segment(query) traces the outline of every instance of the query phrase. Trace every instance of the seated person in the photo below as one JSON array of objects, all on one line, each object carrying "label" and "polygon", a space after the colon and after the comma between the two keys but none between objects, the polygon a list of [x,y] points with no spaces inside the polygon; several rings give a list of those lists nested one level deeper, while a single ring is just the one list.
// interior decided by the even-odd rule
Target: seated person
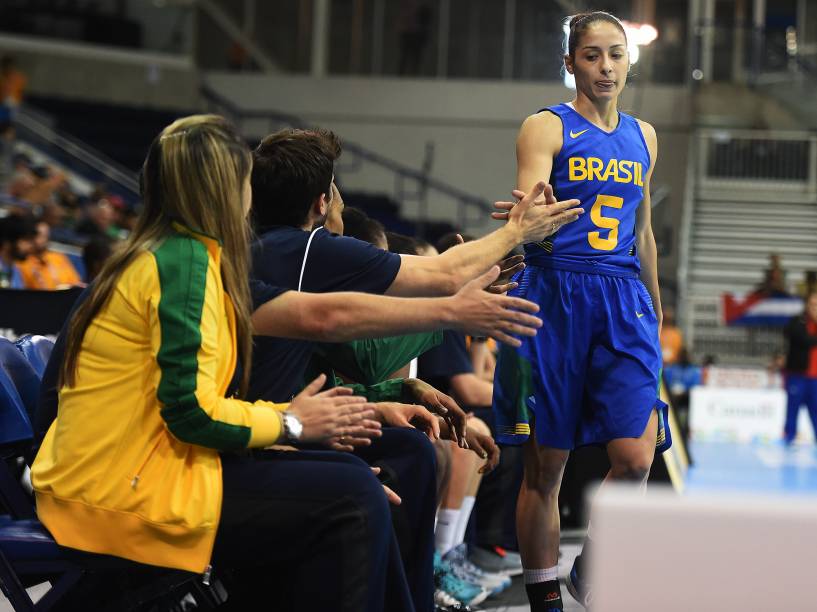
[{"label": "seated person", "polygon": [[[236,362],[251,363],[251,322],[245,244],[251,158],[243,142],[224,119],[207,115],[182,118],[164,129],[151,146],[144,166],[144,212],[124,248],[111,258],[71,318],[64,341],[65,355],[59,366],[59,406],[31,469],[39,518],[63,547],[122,557],[138,563],[208,574],[211,566],[236,572],[230,602],[248,608],[271,596],[265,580],[282,565],[295,568],[292,582],[311,597],[298,599],[299,610],[411,610],[411,604],[391,528],[386,497],[368,465],[347,453],[269,452],[261,459],[232,451],[294,441],[324,444],[338,435],[376,436],[380,429],[368,404],[342,390],[317,393],[324,381],[321,377],[290,403],[247,402],[237,398],[246,391],[248,368],[236,377]],[[110,593],[95,593],[97,607],[104,610]]]},{"label": "seated person", "polygon": [[53,290],[77,285],[81,283],[80,277],[73,265],[65,254],[47,249],[50,237],[50,226],[42,220],[36,223],[36,235],[33,241],[31,254],[23,261],[18,264],[26,288],[30,289]]}]

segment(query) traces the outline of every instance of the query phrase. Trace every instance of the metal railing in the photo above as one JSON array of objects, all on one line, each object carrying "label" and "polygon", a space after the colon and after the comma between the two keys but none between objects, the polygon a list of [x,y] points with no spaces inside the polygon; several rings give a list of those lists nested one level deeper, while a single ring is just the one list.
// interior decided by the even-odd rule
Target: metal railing
[{"label": "metal railing", "polygon": [[783,190],[789,193],[797,193],[810,198],[817,197],[817,136],[802,132],[762,131],[717,129],[707,129],[698,131],[697,170],[699,190],[710,188],[723,188],[739,190],[741,197],[751,197],[752,190],[759,189],[766,191]]},{"label": "metal railing", "polygon": [[[425,225],[428,221],[428,198],[430,194],[448,199],[456,204],[456,225],[461,228],[483,226],[491,221],[490,213],[493,209],[492,203],[485,199],[466,192],[443,181],[429,176],[433,151],[427,149],[425,162],[420,170],[381,155],[352,141],[343,140],[344,155],[343,162],[337,169],[338,174],[361,171],[364,164],[370,164],[393,175],[392,199],[402,205],[412,202],[417,204],[417,215],[416,224],[419,234],[423,235]],[[262,128],[266,134],[286,126],[305,129],[311,127],[303,120],[293,115],[272,111],[251,111],[240,109],[231,101],[204,85],[200,91],[209,109],[229,117],[242,131],[242,126],[252,125],[255,130]]]},{"label": "metal railing", "polygon": [[707,297],[696,296],[687,298],[687,311],[688,319],[685,331],[685,342],[696,362],[709,355],[717,356],[719,363],[733,365],[766,365],[773,354],[782,350],[784,342],[781,328],[772,327],[730,327],[723,324],[720,297]]},{"label": "metal railing", "polygon": [[15,127],[20,138],[66,167],[89,180],[105,182],[110,190],[116,192],[132,204],[139,200],[139,184],[137,174],[124,167],[101,152],[51,126],[53,122],[46,114],[23,107],[15,116]]}]

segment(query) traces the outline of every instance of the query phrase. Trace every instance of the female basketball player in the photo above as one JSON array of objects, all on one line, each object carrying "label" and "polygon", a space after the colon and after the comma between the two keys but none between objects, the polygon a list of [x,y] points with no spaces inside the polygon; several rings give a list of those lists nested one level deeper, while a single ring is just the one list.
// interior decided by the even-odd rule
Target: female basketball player
[{"label": "female basketball player", "polygon": [[[503,346],[497,369],[494,404],[501,426],[500,442],[525,444],[525,476],[518,500],[517,530],[528,595],[533,612],[563,609],[557,574],[559,533],[558,493],[566,461],[572,448],[590,444],[606,445],[612,467],[606,479],[646,482],[658,440],[664,441],[665,407],[656,396],[661,358],[659,346],[660,306],[655,243],[650,221],[649,184],[658,151],[654,127],[618,111],[618,99],[624,87],[630,65],[625,30],[617,18],[605,12],[591,12],[572,17],[564,63],[577,82],[574,101],[545,109],[525,119],[517,140],[518,190],[529,191],[540,178],[549,176],[557,199],[577,198],[589,212],[541,243],[526,245],[526,266],[514,293],[539,303],[544,324],[536,338],[525,338],[519,350]],[[585,606],[591,597],[579,556],[571,573],[567,589]],[[535,437],[529,437],[528,413],[534,416]]]}]

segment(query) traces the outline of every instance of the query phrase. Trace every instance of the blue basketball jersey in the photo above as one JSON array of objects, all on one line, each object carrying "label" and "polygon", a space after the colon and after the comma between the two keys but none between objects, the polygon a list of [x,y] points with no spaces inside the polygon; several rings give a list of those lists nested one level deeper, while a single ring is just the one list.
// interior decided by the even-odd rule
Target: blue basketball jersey
[{"label": "blue basketball jersey", "polygon": [[526,261],[534,265],[566,270],[629,275],[639,273],[640,266],[635,246],[636,213],[644,195],[644,180],[650,166],[650,155],[639,124],[634,117],[620,112],[618,125],[613,132],[607,133],[587,120],[569,105],[564,103],[545,109],[560,117],[563,125],[563,146],[554,160],[550,181],[558,200],[579,199],[585,212],[577,221],[566,225],[542,242],[525,245]]}]

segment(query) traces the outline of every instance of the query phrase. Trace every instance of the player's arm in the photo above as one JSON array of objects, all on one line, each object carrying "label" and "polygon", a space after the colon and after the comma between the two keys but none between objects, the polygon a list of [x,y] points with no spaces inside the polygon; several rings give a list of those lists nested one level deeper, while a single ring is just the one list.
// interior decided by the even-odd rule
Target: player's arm
[{"label": "player's arm", "polygon": [[523,123],[518,134],[516,145],[517,167],[517,189],[528,193],[538,180],[549,180],[552,170],[553,160],[562,148],[562,123],[560,118],[551,112],[543,112],[529,116]]},{"label": "player's arm", "polygon": [[473,373],[461,373],[451,377],[450,384],[451,390],[458,401],[462,404],[471,407],[490,407],[492,403],[493,389],[493,383],[481,379]]},{"label": "player's arm", "polygon": [[529,313],[538,312],[538,306],[526,300],[488,293],[482,290],[496,279],[500,269],[496,267],[466,285],[451,298],[398,298],[351,292],[319,294],[289,291],[260,305],[252,314],[254,334],[329,342],[343,342],[356,339],[389,336],[441,329],[455,329],[474,335],[489,336],[516,347],[521,343],[513,335],[534,336],[542,321]]},{"label": "player's arm", "polygon": [[[401,256],[401,267],[394,282],[387,292],[391,295],[444,295],[452,293],[473,277],[483,272],[517,246],[529,242],[538,242],[554,232],[556,228],[575,219],[583,210],[574,207],[580,203],[572,200],[532,211],[533,215],[516,205],[506,225],[481,239],[456,246],[435,257]],[[517,180],[517,185],[526,195],[523,201],[535,202],[543,190],[536,190],[536,184],[549,179],[553,157],[561,148],[561,120],[550,112],[530,116],[523,124],[517,144],[517,157],[520,158],[520,142],[525,162],[524,181]],[[512,203],[496,203],[500,211],[512,208]]]},{"label": "player's arm", "polygon": [[[542,112],[528,117],[523,123],[518,134],[516,146],[517,166],[517,190],[513,193],[517,198],[522,193],[528,193],[541,176],[549,180],[552,170],[554,157],[560,152],[563,145],[562,125],[561,118],[550,112]],[[551,205],[557,201],[553,195],[552,188],[548,186],[544,195],[537,203]],[[496,212],[492,215],[494,219],[503,220],[508,218],[509,212]],[[509,211],[511,207],[503,207],[498,204],[495,206],[500,210]]]},{"label": "player's arm", "polygon": [[638,120],[650,153],[651,164],[644,181],[644,197],[638,209],[636,223],[636,242],[641,268],[641,278],[650,294],[658,321],[660,333],[663,317],[658,279],[657,260],[657,249],[651,223],[651,212],[650,183],[658,152],[656,131],[651,124]]}]

